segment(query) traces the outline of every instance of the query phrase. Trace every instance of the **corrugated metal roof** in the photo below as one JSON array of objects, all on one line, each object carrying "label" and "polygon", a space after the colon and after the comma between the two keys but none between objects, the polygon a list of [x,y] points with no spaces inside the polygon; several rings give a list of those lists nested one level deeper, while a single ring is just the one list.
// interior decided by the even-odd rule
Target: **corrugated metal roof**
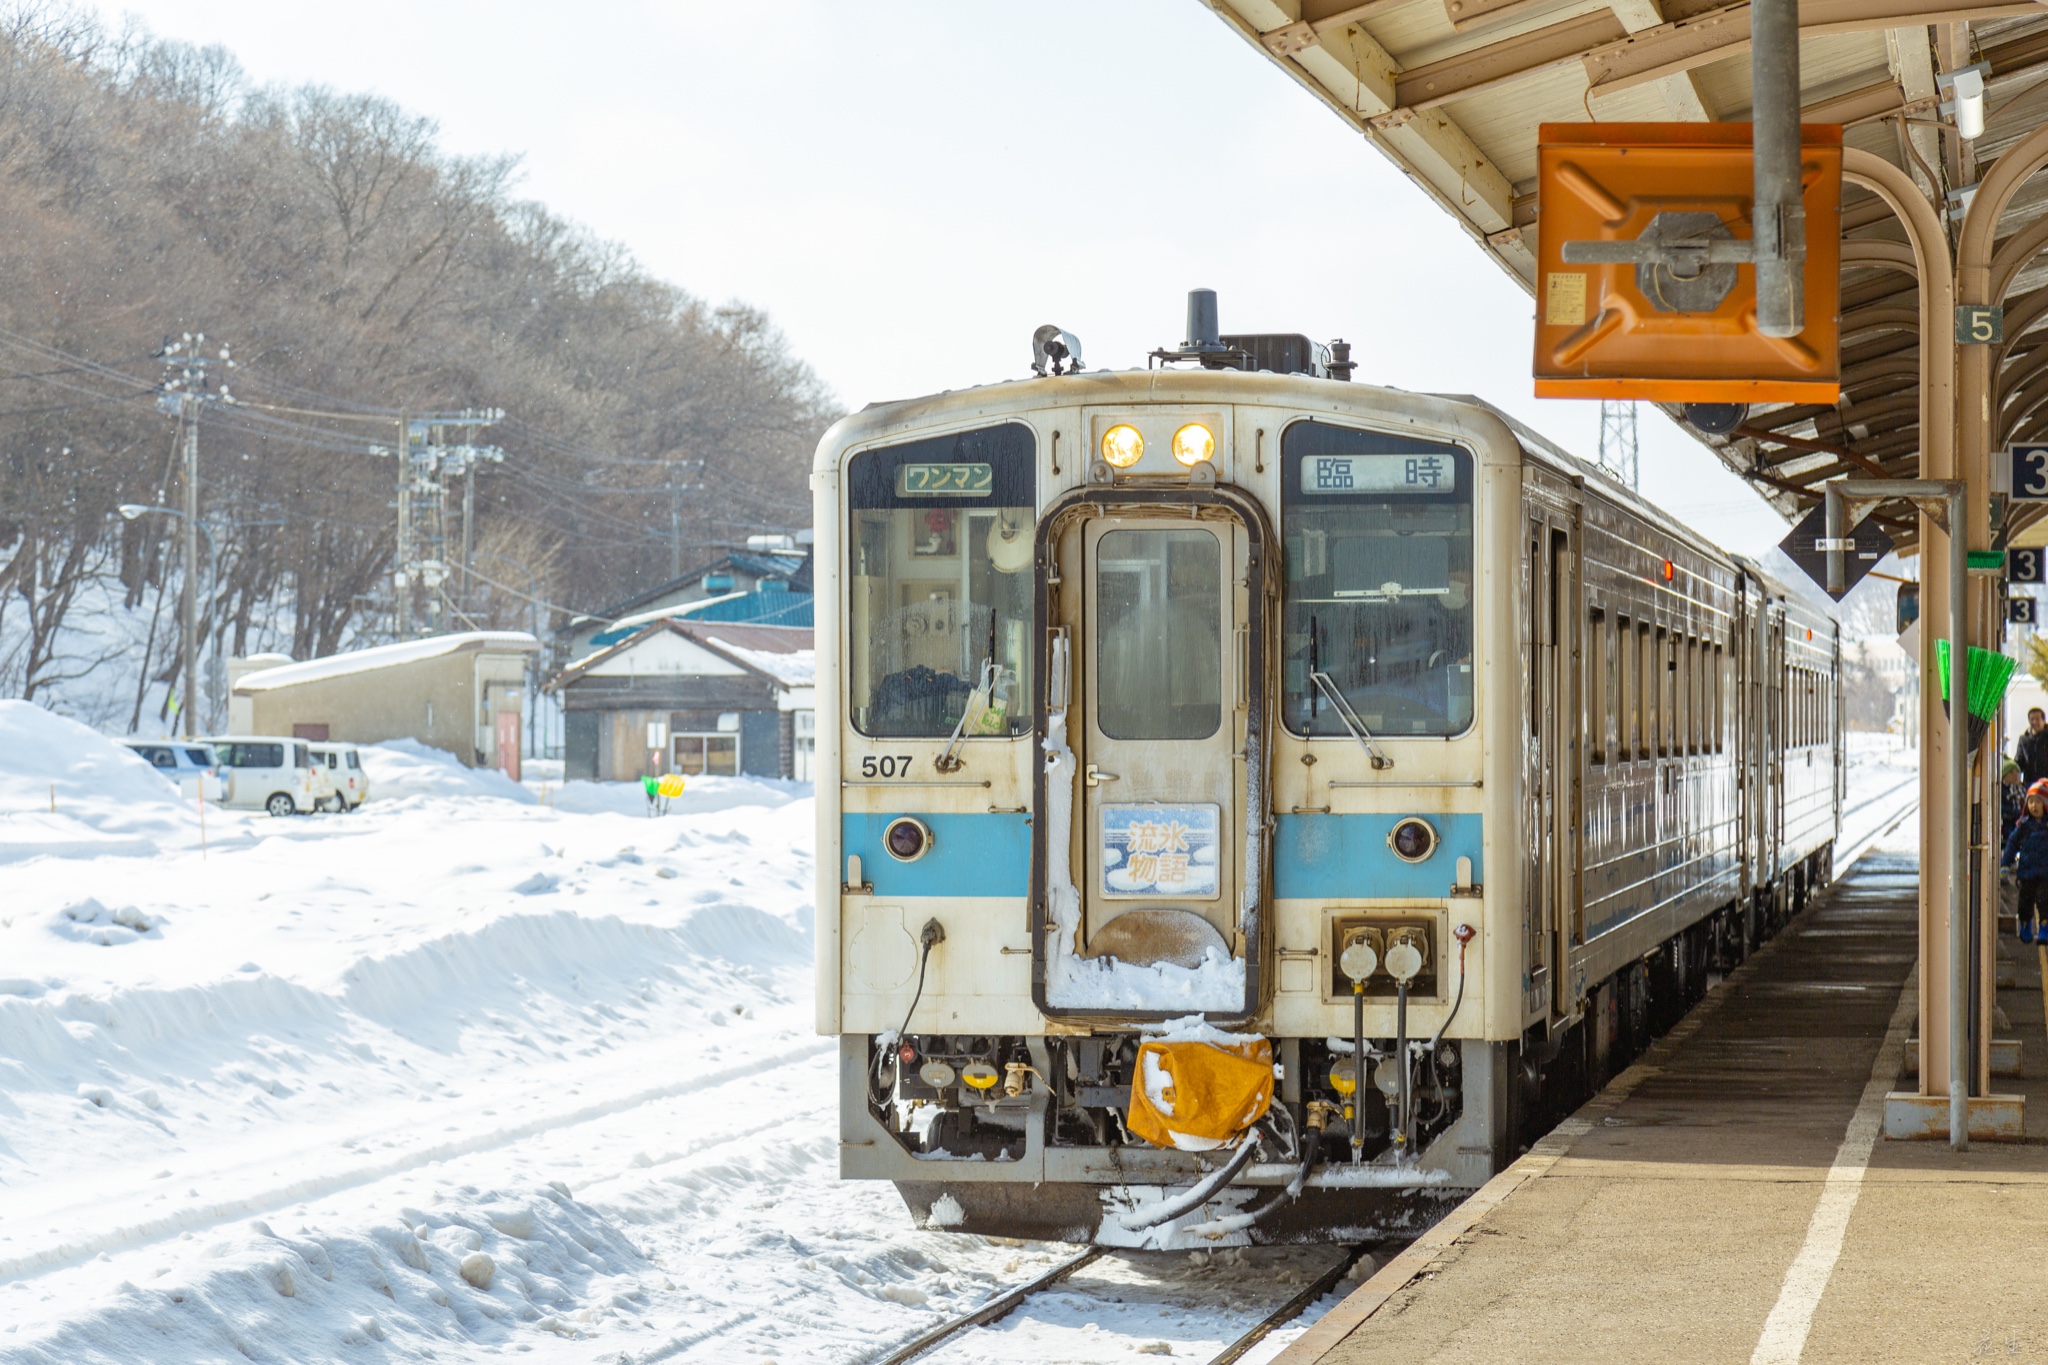
[{"label": "corrugated metal roof", "polygon": [[[1749,100],[1748,4],[1710,0],[1203,0],[1215,13],[1399,166],[1526,291],[1535,288],[1536,134],[1542,122],[1747,120]],[[1801,0],[1802,101],[1807,122],[1845,124],[1845,144],[1876,154],[1909,174],[1939,209],[1952,189],[1976,184],[1989,163],[2048,116],[2048,5],[2007,0]],[[1737,435],[1701,439],[1784,513],[1795,517],[1819,501],[1816,485],[1839,474],[1913,476],[1919,472],[1917,288],[1901,225],[1878,197],[1853,186],[1845,191],[1841,403],[1757,407]],[[2048,327],[2048,268],[2032,252],[2004,300],[2009,322],[1998,356],[1996,446],[2048,436]],[[1940,113],[1936,74],[1982,60],[1989,64],[1986,134],[1966,145]],[[2048,213],[2048,176],[2040,176],[2015,197],[2000,226],[2001,245],[2041,222]]]}]

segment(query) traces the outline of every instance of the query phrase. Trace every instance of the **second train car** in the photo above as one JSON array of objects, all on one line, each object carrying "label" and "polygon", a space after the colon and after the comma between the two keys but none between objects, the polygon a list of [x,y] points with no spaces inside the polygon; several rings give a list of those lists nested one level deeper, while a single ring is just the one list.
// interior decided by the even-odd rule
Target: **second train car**
[{"label": "second train car", "polygon": [[827,433],[816,459],[818,714],[817,1027],[840,1040],[842,1174],[894,1181],[920,1224],[959,1231],[1165,1247],[1392,1233],[1421,1225],[1483,1182],[1669,1024],[1829,878],[1843,790],[1836,621],[1484,402],[1354,384],[1329,349],[1297,336],[1217,336],[1198,296],[1187,342],[1138,372],[1053,374],[864,409]]}]

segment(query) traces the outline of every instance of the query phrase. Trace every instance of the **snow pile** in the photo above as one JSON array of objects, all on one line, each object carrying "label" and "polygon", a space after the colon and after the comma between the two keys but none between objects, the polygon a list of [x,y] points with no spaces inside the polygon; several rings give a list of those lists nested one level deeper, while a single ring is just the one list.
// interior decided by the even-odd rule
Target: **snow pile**
[{"label": "snow pile", "polygon": [[719,650],[733,659],[768,675],[789,687],[805,687],[814,685],[816,675],[814,650],[808,649],[782,651],[746,648],[718,638],[715,642]]},{"label": "snow pile", "polygon": [[622,1233],[556,1183],[531,1192],[476,1192],[430,1209],[402,1208],[395,1218],[343,1234],[299,1227],[287,1233],[257,1219],[218,1239],[207,1259],[137,1284],[126,1280],[109,1299],[7,1354],[10,1361],[60,1364],[125,1355],[162,1361],[215,1359],[230,1350],[253,1360],[322,1360],[343,1357],[352,1346],[423,1359],[447,1349],[524,1350],[539,1333],[563,1341],[586,1341],[601,1322],[644,1312],[650,1292],[665,1281]]},{"label": "snow pile", "polygon": [[494,798],[528,804],[538,800],[533,793],[495,769],[471,769],[445,751],[408,737],[361,747],[361,754],[373,801],[389,801],[412,797]]},{"label": "snow pile", "polygon": [[23,701],[0,701],[0,864],[41,856],[86,857],[113,854],[143,855],[197,841],[199,816],[196,805],[188,805],[175,784],[130,750],[80,724]]}]

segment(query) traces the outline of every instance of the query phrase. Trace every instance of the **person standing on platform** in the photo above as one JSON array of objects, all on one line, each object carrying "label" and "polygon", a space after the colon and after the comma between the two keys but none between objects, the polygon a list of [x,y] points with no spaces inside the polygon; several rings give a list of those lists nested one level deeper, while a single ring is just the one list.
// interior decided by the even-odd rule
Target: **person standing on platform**
[{"label": "person standing on platform", "polygon": [[2002,762],[2000,794],[2001,806],[2000,842],[2002,846],[2014,826],[2024,813],[2024,797],[2026,785],[2022,772],[2016,763],[2009,759]]},{"label": "person standing on platform", "polygon": [[2036,707],[2029,710],[2027,717],[2028,729],[2016,742],[2014,757],[2021,771],[2023,784],[2029,789],[2037,782],[2048,777],[2048,716],[2044,716],[2043,709]]},{"label": "person standing on platform", "polygon": [[2022,942],[2048,941],[2036,921],[2048,917],[2048,778],[2034,783],[2027,789],[2024,814],[2005,841],[2001,857],[2001,868],[2010,867],[2016,872],[2018,887],[2018,932]]}]

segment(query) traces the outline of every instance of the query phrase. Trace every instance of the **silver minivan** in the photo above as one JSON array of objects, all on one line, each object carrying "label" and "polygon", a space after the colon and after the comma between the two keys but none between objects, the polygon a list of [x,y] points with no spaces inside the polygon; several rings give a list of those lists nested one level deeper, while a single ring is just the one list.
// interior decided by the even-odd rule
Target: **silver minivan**
[{"label": "silver minivan", "polygon": [[124,744],[179,787],[185,796],[217,801],[223,799],[225,783],[218,771],[216,758],[206,743],[167,739],[160,741],[127,740]]},{"label": "silver minivan", "polygon": [[228,788],[223,804],[232,808],[265,810],[275,817],[311,812],[322,798],[324,785],[315,773],[309,741],[284,737],[238,736],[207,741],[215,754]]}]

